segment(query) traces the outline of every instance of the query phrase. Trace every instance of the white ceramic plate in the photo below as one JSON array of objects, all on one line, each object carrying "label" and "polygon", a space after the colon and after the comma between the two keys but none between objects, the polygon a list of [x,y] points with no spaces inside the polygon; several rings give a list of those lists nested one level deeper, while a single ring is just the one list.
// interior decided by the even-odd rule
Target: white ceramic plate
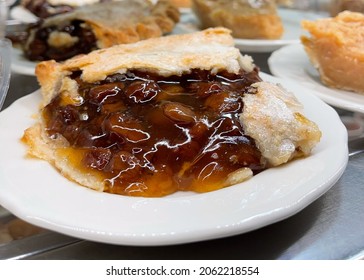
[{"label": "white ceramic plate", "polygon": [[284,219],[298,212],[326,192],[340,177],[344,171],[348,160],[347,133],[336,112],[309,91],[293,83],[262,74],[263,79],[281,83],[288,89],[294,92],[305,107],[305,114],[318,124],[323,134],[322,140],[309,157],[297,160],[283,166],[266,170],[243,183],[213,192],[201,194],[189,192],[181,192],[162,198],[146,198],[126,197],[93,191],[73,183],[63,177],[45,161],[25,157],[26,147],[20,140],[24,129],[30,126],[34,121],[32,117],[36,111],[41,97],[39,91],[20,99],[0,114],[0,130],[7,132],[1,135],[0,156],[0,204],[19,217],[33,224],[69,235],[89,240],[115,244],[138,245],[163,245],[184,243],[212,239],[244,233]]},{"label": "white ceramic plate", "polygon": [[20,74],[34,76],[35,74],[35,67],[37,63],[26,59],[23,55],[23,54],[21,50],[13,47],[11,53],[11,71]]},{"label": "white ceramic plate", "polygon": [[[303,31],[300,26],[300,23],[302,19],[313,20],[325,16],[324,14],[321,14],[289,9],[278,9],[278,12],[282,20],[284,28],[284,33],[281,39],[277,40],[253,39],[235,39],[235,44],[237,48],[244,52],[270,52],[275,50],[283,46],[299,42],[299,38]],[[198,20],[194,14],[191,12],[182,14],[180,22],[176,27],[173,33],[188,33],[193,32],[199,30],[198,24]]]},{"label": "white ceramic plate", "polygon": [[364,96],[353,92],[330,88],[321,83],[318,71],[313,67],[301,44],[296,44],[294,45],[284,47],[274,52],[269,58],[268,63],[270,69],[273,74],[279,77],[294,81],[301,84],[307,88],[311,89],[316,95],[329,104],[340,108],[361,113],[364,113]]}]

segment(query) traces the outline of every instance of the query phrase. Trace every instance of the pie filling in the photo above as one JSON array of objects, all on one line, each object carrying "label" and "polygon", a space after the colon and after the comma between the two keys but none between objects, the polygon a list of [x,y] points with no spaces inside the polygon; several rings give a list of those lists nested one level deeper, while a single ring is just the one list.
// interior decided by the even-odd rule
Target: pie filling
[{"label": "pie filling", "polygon": [[34,33],[31,41],[25,50],[24,54],[29,60],[36,61],[52,60],[62,61],[79,54],[85,54],[97,49],[96,42],[96,38],[92,30],[88,26],[87,24],[79,20],[74,20],[69,23],[66,23],[61,26],[52,25],[54,26],[41,27],[41,23],[31,27],[30,33]]},{"label": "pie filling", "polygon": [[77,81],[79,97],[77,104],[68,101],[62,93],[43,109],[47,132],[51,138],[66,139],[70,146],[58,150],[75,169],[95,175],[103,181],[105,186],[104,191],[124,195],[158,197],[173,193],[180,190],[185,191],[205,192],[225,187],[228,175],[244,167],[249,168],[256,174],[266,168],[264,161],[253,140],[245,134],[239,118],[244,106],[242,98],[244,94],[255,94],[248,90],[251,84],[260,81],[257,69],[249,73],[232,74],[227,72],[212,73],[204,70],[193,70],[188,75],[164,77],[152,73],[137,71],[111,75],[104,80],[96,83],[86,83],[81,80],[80,71],[72,73],[71,78]]}]

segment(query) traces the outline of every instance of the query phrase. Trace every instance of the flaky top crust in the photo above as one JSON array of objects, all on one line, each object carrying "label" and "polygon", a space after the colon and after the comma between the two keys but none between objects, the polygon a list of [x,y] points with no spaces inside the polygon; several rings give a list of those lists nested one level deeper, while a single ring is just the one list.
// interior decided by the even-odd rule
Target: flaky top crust
[{"label": "flaky top crust", "polygon": [[87,82],[93,83],[104,79],[109,75],[120,73],[124,73],[130,70],[141,70],[159,74],[163,76],[180,75],[185,73],[189,73],[191,69],[197,69],[208,70],[215,72],[226,70],[232,73],[238,73],[241,68],[248,72],[252,71],[254,67],[251,57],[241,55],[238,49],[234,47],[234,42],[229,30],[222,28],[215,28],[189,34],[174,35],[146,40],[131,44],[118,45],[107,49],[97,50],[86,55],[79,56],[68,60],[62,63],[58,63],[54,61],[47,61],[39,63],[36,68],[36,74],[42,88],[46,104],[58,93],[62,85],[62,80],[73,71],[82,71],[81,79]]}]

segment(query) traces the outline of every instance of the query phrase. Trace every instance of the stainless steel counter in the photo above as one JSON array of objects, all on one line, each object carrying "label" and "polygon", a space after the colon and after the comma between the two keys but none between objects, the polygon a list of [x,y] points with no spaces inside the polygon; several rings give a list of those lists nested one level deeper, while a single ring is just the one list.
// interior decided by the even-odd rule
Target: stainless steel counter
[{"label": "stainless steel counter", "polygon": [[[174,246],[150,247],[117,246],[81,240],[48,231],[44,231],[31,236],[0,245],[0,259],[16,258],[33,259],[339,259],[364,258],[364,153],[360,153],[349,158],[348,166],[342,177],[328,192],[297,214],[285,220],[255,231],[227,238],[209,241]],[[13,73],[8,96],[5,101],[4,108],[8,106],[15,100],[34,91],[39,87],[34,77],[24,76]],[[251,54],[262,71],[269,73],[269,69],[266,61],[270,54]],[[0,216],[0,221],[14,218],[11,214],[3,210]],[[340,114],[350,114],[350,112],[339,110]]]}]

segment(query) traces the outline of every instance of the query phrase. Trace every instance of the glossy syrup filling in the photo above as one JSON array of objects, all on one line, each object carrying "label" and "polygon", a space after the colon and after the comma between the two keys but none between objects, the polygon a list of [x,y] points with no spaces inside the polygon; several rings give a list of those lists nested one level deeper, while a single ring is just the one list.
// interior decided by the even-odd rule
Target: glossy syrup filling
[{"label": "glossy syrup filling", "polygon": [[244,167],[250,168],[255,174],[265,169],[261,155],[252,139],[245,134],[238,117],[244,106],[242,96],[248,94],[248,89],[251,84],[260,80],[257,69],[249,73],[232,74],[225,72],[212,74],[208,71],[196,70],[182,76],[161,77],[155,74],[135,71],[109,76],[103,81],[93,84],[83,82],[80,78],[80,73],[73,73],[71,77],[78,82],[82,103],[75,105],[67,104],[59,94],[44,110],[44,114],[48,133],[55,138],[60,134],[69,142],[70,146],[64,154],[74,166],[87,172],[91,171],[104,180],[106,192],[135,196],[159,197],[179,191],[207,192],[225,187],[227,176],[232,172]]}]

